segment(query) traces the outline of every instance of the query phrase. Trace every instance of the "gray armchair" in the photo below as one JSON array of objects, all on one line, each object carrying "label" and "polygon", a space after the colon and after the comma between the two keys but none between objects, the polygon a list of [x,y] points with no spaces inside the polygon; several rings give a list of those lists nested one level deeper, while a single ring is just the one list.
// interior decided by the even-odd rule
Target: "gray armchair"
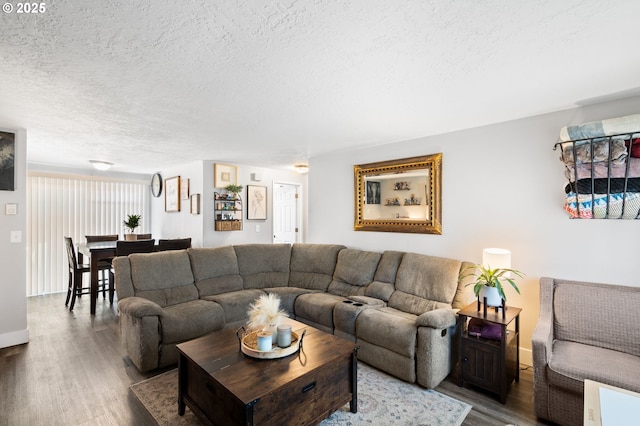
[{"label": "gray armchair", "polygon": [[588,379],[634,391],[640,392],[640,320],[640,287],[632,287],[544,278],[540,279],[540,311],[539,320],[532,338],[535,412],[537,416],[562,425],[581,425],[583,418],[584,379]]}]

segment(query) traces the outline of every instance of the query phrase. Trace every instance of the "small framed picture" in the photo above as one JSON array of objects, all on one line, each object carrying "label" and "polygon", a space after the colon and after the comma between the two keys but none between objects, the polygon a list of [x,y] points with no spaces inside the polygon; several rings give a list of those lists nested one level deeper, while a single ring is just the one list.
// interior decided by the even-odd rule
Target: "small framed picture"
[{"label": "small framed picture", "polygon": [[222,164],[215,163],[214,166],[214,188],[223,188],[231,184],[237,184],[237,167],[232,165]]},{"label": "small framed picture", "polygon": [[164,183],[165,191],[165,212],[180,212],[180,176],[176,176],[174,177],[165,179]]},{"label": "small framed picture", "polygon": [[263,220],[267,219],[267,186],[261,186],[247,185],[247,220]]},{"label": "small framed picture", "polygon": [[189,186],[190,180],[188,179],[181,179],[180,185],[180,189],[181,199],[184,200],[188,200],[190,195],[189,192]]},{"label": "small framed picture", "polygon": [[201,194],[197,193],[196,194],[192,194],[190,197],[190,213],[196,215],[200,214],[200,195]]}]

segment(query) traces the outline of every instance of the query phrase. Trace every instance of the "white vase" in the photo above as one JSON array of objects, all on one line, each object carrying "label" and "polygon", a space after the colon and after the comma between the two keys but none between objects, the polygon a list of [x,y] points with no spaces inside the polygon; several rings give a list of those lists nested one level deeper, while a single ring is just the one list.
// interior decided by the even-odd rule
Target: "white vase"
[{"label": "white vase", "polygon": [[274,345],[277,344],[277,324],[271,324],[263,327],[263,331],[267,331],[271,333],[272,338],[272,342]]},{"label": "white vase", "polygon": [[487,306],[502,306],[502,299],[496,287],[489,287],[485,286],[480,290],[479,297],[482,302],[486,297],[487,303],[486,301]]}]

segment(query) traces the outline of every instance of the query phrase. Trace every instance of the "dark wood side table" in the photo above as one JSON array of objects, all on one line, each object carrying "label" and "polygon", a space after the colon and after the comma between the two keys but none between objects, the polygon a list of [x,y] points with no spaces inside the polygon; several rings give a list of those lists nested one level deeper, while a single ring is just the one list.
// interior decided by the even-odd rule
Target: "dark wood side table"
[{"label": "dark wood side table", "polygon": [[[497,309],[489,307],[485,310],[483,305],[475,302],[458,312],[458,325],[459,345],[458,351],[459,357],[459,387],[467,382],[497,394],[502,404],[506,403],[506,398],[510,385],[514,381],[519,382],[519,316],[522,309],[509,306]],[[467,328],[468,321],[473,318],[479,319],[490,323],[499,324],[501,328],[501,340],[494,340],[470,335]],[[510,329],[509,325],[515,320],[514,327]]]}]

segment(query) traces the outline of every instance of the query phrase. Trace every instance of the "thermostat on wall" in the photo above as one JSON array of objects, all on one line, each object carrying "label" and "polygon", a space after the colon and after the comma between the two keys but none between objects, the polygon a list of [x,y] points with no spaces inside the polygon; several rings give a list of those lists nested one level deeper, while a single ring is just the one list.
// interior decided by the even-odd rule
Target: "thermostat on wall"
[{"label": "thermostat on wall", "polygon": [[7,203],[5,206],[5,214],[8,215],[17,215],[17,204],[15,203]]}]

